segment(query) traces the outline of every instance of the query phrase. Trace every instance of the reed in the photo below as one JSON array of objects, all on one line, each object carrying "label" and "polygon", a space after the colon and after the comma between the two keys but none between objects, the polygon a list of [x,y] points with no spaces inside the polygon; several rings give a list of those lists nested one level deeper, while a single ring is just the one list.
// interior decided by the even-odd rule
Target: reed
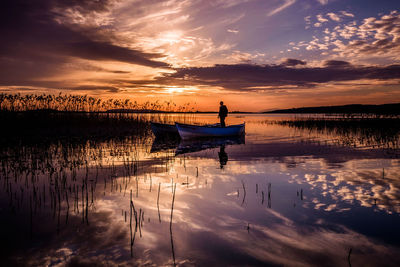
[{"label": "reed", "polygon": [[272,203],[271,198],[271,191],[272,187],[271,183],[268,183],[268,205],[267,203],[268,208],[271,208],[272,204],[271,201]]},{"label": "reed", "polygon": [[319,134],[338,136],[338,140],[340,145],[356,147],[362,146],[386,148],[389,149],[396,149],[400,148],[400,116],[395,116],[393,117],[367,117],[347,118],[341,117],[335,118],[297,118],[293,120],[288,120],[276,121],[274,123],[309,132]]},{"label": "reed", "polygon": [[244,192],[243,195],[243,199],[241,205],[243,205],[245,201],[246,195],[246,190],[245,185],[242,179],[241,184],[242,182],[243,192]]},{"label": "reed", "polygon": [[[118,153],[112,152],[121,150],[120,144],[131,148],[131,142],[142,142],[137,139],[114,140],[110,143],[104,142],[97,143],[95,138],[91,143],[69,142],[58,141],[56,144],[52,141],[35,144],[25,145],[3,144],[0,148],[0,156],[1,160],[0,169],[0,180],[4,194],[9,198],[9,205],[11,213],[27,213],[31,237],[34,236],[34,224],[38,214],[48,215],[54,220],[57,232],[63,229],[62,219],[65,218],[65,226],[71,213],[81,216],[81,222],[88,225],[91,208],[95,205],[95,194],[100,169],[104,176],[104,189],[117,189],[121,192],[122,184],[127,189],[128,178],[115,179],[117,172],[121,172],[121,168],[125,169],[125,175],[130,177],[137,163],[134,153],[130,155],[124,166],[117,168],[111,160],[105,169],[101,162],[103,158],[102,152],[109,151],[118,157]],[[141,227],[144,223],[144,210],[141,214]]]},{"label": "reed", "polygon": [[265,199],[264,195],[264,191],[262,191],[262,200],[261,204],[263,205]]},{"label": "reed", "polygon": [[157,202],[157,206],[159,221],[161,224],[161,219],[159,205],[160,192],[161,184],[160,182],[158,187]]},{"label": "reed", "polygon": [[173,193],[171,207],[170,224],[170,231],[171,249],[172,253],[173,265],[176,266],[175,253],[173,239],[172,225],[173,217],[173,213],[175,198],[176,186],[176,182],[173,187]]},{"label": "reed", "polygon": [[143,103],[139,103],[130,99],[116,99],[110,98],[106,99],[85,95],[57,94],[10,94],[0,93],[0,111],[7,111],[16,112],[37,110],[50,111],[77,112],[102,112],[109,111],[117,113],[130,112],[147,112],[151,111],[166,112],[194,112],[194,108],[190,102],[184,104],[179,106],[171,101],[165,101],[161,103],[157,100],[154,102],[147,101]]},{"label": "reed", "polygon": [[351,259],[350,259],[352,251],[352,248],[350,248],[348,254],[347,260],[350,267],[351,267]]}]

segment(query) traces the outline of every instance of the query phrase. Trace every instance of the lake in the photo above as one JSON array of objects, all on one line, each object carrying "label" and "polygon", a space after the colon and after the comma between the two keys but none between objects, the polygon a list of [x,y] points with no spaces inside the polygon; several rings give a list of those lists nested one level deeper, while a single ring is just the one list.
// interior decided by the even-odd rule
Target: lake
[{"label": "lake", "polygon": [[[372,130],[356,126],[347,127],[341,122],[329,126],[316,121],[310,124],[290,123],[310,117],[306,115],[229,114],[227,124],[246,122],[246,134],[244,138],[187,141],[155,139],[149,129],[144,135],[79,140],[64,138],[31,142],[22,140],[2,147],[0,176],[1,254],[2,266],[30,265],[39,266],[135,266],[139,265],[218,266],[236,265],[265,266],[400,266],[400,135],[389,127]],[[142,115],[145,119],[168,122],[217,123],[216,114],[159,115]]]}]

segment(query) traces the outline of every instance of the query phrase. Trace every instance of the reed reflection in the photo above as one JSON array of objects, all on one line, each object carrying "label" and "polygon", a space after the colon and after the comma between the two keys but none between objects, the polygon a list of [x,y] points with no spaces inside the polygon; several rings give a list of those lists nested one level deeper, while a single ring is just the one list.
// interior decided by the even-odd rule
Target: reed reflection
[{"label": "reed reflection", "polygon": [[[393,237],[399,231],[392,225],[399,223],[400,161],[377,148],[362,149],[332,145],[308,138],[304,133],[295,138],[287,133],[292,128],[282,125],[271,126],[250,121],[247,139],[195,140],[187,141],[155,139],[145,131],[139,135],[122,136],[117,138],[92,138],[79,141],[53,139],[43,143],[5,144],[1,146],[1,171],[0,212],[6,226],[2,229],[4,256],[12,265],[23,262],[27,265],[49,265],[61,262],[88,264],[145,265],[189,264],[198,265],[268,264],[339,265],[346,264],[348,252],[352,247],[351,264],[382,263],[390,266],[398,262],[399,243]],[[391,231],[380,231],[368,224],[369,220]],[[331,136],[320,133],[319,138],[330,140]],[[26,246],[31,250],[24,253]]]}]

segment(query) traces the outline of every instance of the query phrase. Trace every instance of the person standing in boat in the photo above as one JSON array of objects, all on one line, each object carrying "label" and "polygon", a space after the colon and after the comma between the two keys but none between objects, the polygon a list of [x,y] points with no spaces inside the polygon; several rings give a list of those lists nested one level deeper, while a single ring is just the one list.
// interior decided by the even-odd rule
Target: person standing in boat
[{"label": "person standing in boat", "polygon": [[224,105],[223,101],[220,101],[220,105],[218,117],[220,118],[220,123],[221,127],[225,127],[225,118],[226,118],[228,114],[228,110],[226,106]]}]

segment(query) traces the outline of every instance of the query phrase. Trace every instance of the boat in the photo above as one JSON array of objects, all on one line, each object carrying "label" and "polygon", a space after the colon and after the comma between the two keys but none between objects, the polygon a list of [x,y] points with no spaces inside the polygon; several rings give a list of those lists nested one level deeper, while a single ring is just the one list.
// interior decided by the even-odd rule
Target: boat
[{"label": "boat", "polygon": [[224,127],[220,127],[220,125],[205,125],[201,126],[197,125],[191,125],[187,124],[175,123],[177,129],[181,138],[183,139],[187,139],[207,137],[218,137],[239,136],[245,134],[245,124],[232,125]]},{"label": "boat", "polygon": [[170,135],[179,136],[178,130],[177,129],[175,125],[151,122],[151,128],[155,136],[161,136]]}]

